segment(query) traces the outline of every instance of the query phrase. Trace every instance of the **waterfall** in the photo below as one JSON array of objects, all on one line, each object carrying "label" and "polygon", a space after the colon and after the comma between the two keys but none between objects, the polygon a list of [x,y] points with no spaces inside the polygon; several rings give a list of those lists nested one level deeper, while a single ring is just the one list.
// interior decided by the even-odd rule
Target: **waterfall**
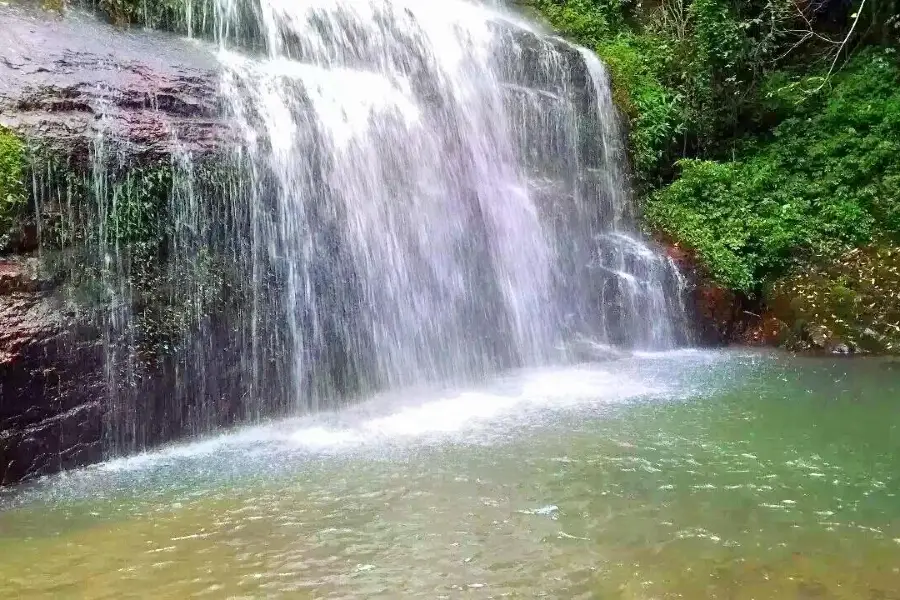
[{"label": "waterfall", "polygon": [[[223,424],[326,408],[371,391],[430,382],[477,379],[499,370],[573,360],[570,345],[579,339],[631,349],[667,349],[685,342],[680,276],[670,261],[646,244],[636,229],[627,173],[625,140],[611,96],[609,74],[597,57],[493,7],[454,0],[216,0],[212,11],[189,6],[185,19],[196,35],[214,35],[221,74],[219,101],[236,138],[233,151],[210,169],[186,151],[172,156],[162,213],[168,221],[162,243],[139,254],[118,227],[121,209],[116,200],[131,180],[101,132],[92,150],[91,214],[79,220],[96,224],[87,261],[108,300],[100,318],[107,350],[107,385],[111,398],[105,415],[108,452],[124,453],[164,439],[206,431]],[[150,340],[167,359],[149,370],[136,349]],[[162,267],[138,262],[163,256]],[[169,378],[171,386],[155,389],[155,381]]]},{"label": "waterfall", "polygon": [[623,143],[605,69],[595,56],[483,6],[457,1],[436,3],[413,0],[267,0],[257,5],[241,0],[218,0],[215,13],[223,67],[223,98],[242,135],[252,166],[254,272],[278,272],[281,298],[257,298],[254,330],[270,326],[273,319],[287,331],[285,372],[301,402],[308,381],[321,378],[324,362],[339,361],[368,387],[394,386],[448,377],[473,376],[504,367],[545,363],[564,340],[578,334],[629,347],[668,348],[676,342],[665,280],[671,266],[632,233],[633,217],[625,172]]}]

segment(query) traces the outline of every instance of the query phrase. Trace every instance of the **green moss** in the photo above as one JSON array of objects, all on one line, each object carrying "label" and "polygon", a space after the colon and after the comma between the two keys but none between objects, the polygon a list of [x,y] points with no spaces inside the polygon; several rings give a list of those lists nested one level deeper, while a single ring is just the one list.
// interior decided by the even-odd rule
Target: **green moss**
[{"label": "green moss", "polygon": [[65,10],[66,4],[65,0],[42,0],[41,6],[45,10],[58,13],[61,13]]},{"label": "green moss", "polygon": [[25,146],[22,140],[8,129],[0,127],[0,250],[7,248],[16,236],[16,230],[20,224],[20,219],[27,205],[27,196],[24,178],[26,162],[25,155]]},{"label": "green moss", "polygon": [[[189,171],[169,160],[102,169],[100,178],[47,149],[34,149],[31,163],[41,210],[43,261],[47,276],[61,283],[74,308],[102,320],[114,303],[113,292],[129,302],[136,353],[149,365],[176,352],[186,339],[184,335],[213,314],[224,314],[241,292],[239,267],[220,246],[216,231],[223,227],[229,208],[216,201],[229,198],[243,172],[229,161],[215,158],[193,164]],[[189,194],[210,200],[193,204]],[[181,213],[193,209],[204,210],[204,214]]]},{"label": "green moss", "polygon": [[[93,0],[99,10],[105,14],[112,23],[122,27],[133,26],[140,26],[175,31],[181,33],[187,33],[187,18],[186,7],[188,0]],[[210,9],[203,0],[193,0],[193,8],[198,11]]]},{"label": "green moss", "polygon": [[633,167],[640,190],[657,185],[662,181],[667,167],[675,160],[672,156],[672,143],[684,132],[684,123],[676,94],[662,83],[661,69],[666,60],[665,54],[669,51],[664,41],[649,35],[639,36],[623,33],[610,40],[600,43],[595,50],[609,67],[613,88],[613,99],[629,118],[631,123],[629,141]]}]

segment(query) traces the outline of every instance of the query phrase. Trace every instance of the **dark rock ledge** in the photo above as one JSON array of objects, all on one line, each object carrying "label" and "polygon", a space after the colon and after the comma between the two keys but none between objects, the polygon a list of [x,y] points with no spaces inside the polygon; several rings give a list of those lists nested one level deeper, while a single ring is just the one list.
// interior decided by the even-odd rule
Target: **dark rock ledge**
[{"label": "dark rock ledge", "polygon": [[68,311],[47,283],[37,277],[37,261],[33,259],[0,259],[0,484],[9,484],[27,476],[47,473],[97,460],[100,455],[101,400],[103,396],[103,352],[94,333],[79,325],[76,315]]},{"label": "dark rock ledge", "polygon": [[[0,123],[45,155],[63,159],[72,172],[90,173],[90,157],[101,132],[108,154],[124,169],[156,161],[169,161],[173,151],[189,152],[196,157],[229,147],[229,131],[218,117],[216,61],[209,46],[155,31],[122,31],[87,14],[69,10],[64,17],[23,4],[0,4]],[[8,254],[0,254],[0,486],[102,459],[105,381],[104,352],[98,331],[66,299],[56,282],[37,274],[43,270],[36,238],[24,230],[11,232],[14,239],[26,240]],[[42,164],[31,164],[30,169],[41,173]]]}]

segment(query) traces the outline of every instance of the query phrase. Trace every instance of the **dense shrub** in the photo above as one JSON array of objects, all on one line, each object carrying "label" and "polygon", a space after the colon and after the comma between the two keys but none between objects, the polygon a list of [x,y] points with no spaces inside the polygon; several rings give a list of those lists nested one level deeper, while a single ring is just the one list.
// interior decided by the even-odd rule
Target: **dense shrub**
[{"label": "dense shrub", "polygon": [[756,123],[763,82],[787,43],[794,41],[791,31],[793,0],[735,3],[725,0],[664,0],[651,6],[617,0],[525,0],[562,34],[595,50],[610,67],[616,100],[630,119],[630,145],[639,193],[666,183],[675,175],[674,163],[681,157],[715,158],[731,152],[734,139],[747,131],[748,124]]},{"label": "dense shrub", "polygon": [[662,83],[662,70],[666,63],[668,50],[664,40],[651,36],[637,36],[625,33],[598,45],[596,50],[609,67],[614,85],[614,99],[630,119],[631,124],[629,141],[634,171],[639,187],[643,189],[657,185],[665,180],[670,166],[674,163],[679,139],[685,133],[685,121],[681,101],[683,97],[678,91]]},{"label": "dense shrub", "polygon": [[799,260],[814,260],[835,256],[846,248],[867,243],[876,237],[892,237],[900,233],[900,105],[900,70],[889,52],[867,53],[858,57],[831,81],[831,89],[822,92],[824,99],[800,106],[768,135],[747,143],[735,161],[682,160],[682,176],[669,186],[653,194],[645,206],[648,224],[695,249],[713,277],[725,285],[746,291],[758,286],[763,278],[778,275]]}]

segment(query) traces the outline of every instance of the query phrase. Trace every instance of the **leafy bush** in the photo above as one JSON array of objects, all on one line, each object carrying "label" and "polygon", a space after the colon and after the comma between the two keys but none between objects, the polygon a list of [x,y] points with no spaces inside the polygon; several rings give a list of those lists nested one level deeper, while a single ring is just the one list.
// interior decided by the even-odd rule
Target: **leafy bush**
[{"label": "leafy bush", "polygon": [[630,118],[630,147],[640,192],[661,185],[674,176],[674,162],[684,156],[711,158],[731,150],[731,138],[751,121],[759,96],[760,82],[777,52],[783,49],[788,7],[793,7],[793,0],[769,0],[756,7],[753,2],[740,4],[724,0],[663,0],[652,5],[612,0],[526,0],[562,34],[595,50],[609,65],[613,81],[615,99]]},{"label": "leafy bush", "polygon": [[833,88],[823,101],[795,107],[795,113],[777,126],[769,137],[747,144],[736,162],[682,160],[682,178],[652,195],[646,206],[647,223],[695,250],[714,278],[728,287],[745,290],[756,288],[765,277],[777,276],[799,260],[815,260],[835,256],[847,248],[868,243],[875,237],[894,237],[900,234],[900,150],[900,69],[887,53],[874,51],[860,56],[832,81]]},{"label": "leafy bush", "polygon": [[665,64],[668,48],[663,40],[650,36],[636,36],[632,34],[623,34],[597,46],[597,52],[610,68],[615,101],[629,117],[631,125],[629,140],[634,170],[639,187],[644,188],[660,184],[665,179],[667,166],[675,162],[672,153],[685,126],[681,105],[682,95],[661,83],[661,67]]},{"label": "leafy bush", "polygon": [[630,0],[525,0],[524,4],[543,16],[560,34],[588,47],[593,47],[626,28],[626,17],[631,7]]}]

